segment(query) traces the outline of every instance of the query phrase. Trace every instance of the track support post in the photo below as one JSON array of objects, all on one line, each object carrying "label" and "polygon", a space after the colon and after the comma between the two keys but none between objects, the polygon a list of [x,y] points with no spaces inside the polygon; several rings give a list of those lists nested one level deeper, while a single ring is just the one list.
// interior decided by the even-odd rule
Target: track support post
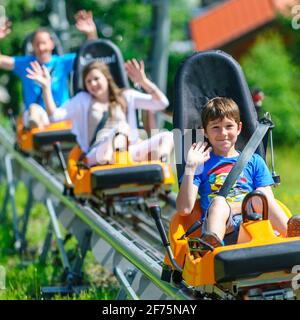
[{"label": "track support post", "polygon": [[8,190],[8,197],[11,203],[12,212],[13,216],[13,228],[15,240],[14,247],[18,252],[21,248],[21,237],[19,231],[19,223],[17,213],[16,203],[15,196],[15,187],[13,173],[12,159],[11,155],[7,154],[5,157],[5,165],[7,182]]},{"label": "track support post", "polygon": [[53,234],[54,234],[60,257],[64,269],[63,278],[66,286],[48,287],[42,287],[42,294],[46,295],[61,294],[77,294],[84,290],[88,290],[89,286],[83,285],[76,285],[82,282],[82,274],[81,270],[86,253],[89,247],[89,242],[91,235],[90,231],[86,233],[81,244],[81,257],[75,260],[75,266],[73,269],[70,262],[66,251],[64,247],[64,241],[59,225],[58,217],[56,213],[51,199],[47,197],[46,202],[46,206],[48,210],[50,217],[50,223],[47,235],[44,244],[43,250],[40,261],[45,263],[47,253],[50,247]]},{"label": "track support post", "polygon": [[119,267],[115,267],[114,270],[114,274],[119,282],[121,286],[121,288],[118,294],[117,299],[118,300],[124,300],[128,297],[131,300],[139,300],[139,298],[135,292],[131,285],[133,282],[137,273],[137,269],[129,269],[124,273]]}]

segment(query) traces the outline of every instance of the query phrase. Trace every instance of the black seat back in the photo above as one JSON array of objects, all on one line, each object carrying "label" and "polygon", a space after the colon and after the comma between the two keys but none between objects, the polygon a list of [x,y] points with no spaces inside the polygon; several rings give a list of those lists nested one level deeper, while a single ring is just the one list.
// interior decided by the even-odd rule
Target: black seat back
[{"label": "black seat back", "polygon": [[[174,129],[179,129],[183,134],[175,135],[175,148],[178,178],[180,178],[184,170],[186,154],[192,143],[202,137],[203,138],[202,130],[195,130],[202,127],[201,118],[202,110],[207,101],[218,96],[231,98],[236,102],[240,109],[241,119],[243,126],[242,131],[238,139],[237,148],[242,150],[254,131],[258,123],[257,116],[250,92],[242,70],[240,66],[232,57],[220,50],[214,51],[197,52],[184,61],[177,72],[175,81],[174,112],[173,121],[174,125]],[[256,152],[264,158],[265,152],[263,144],[261,144]],[[189,135],[193,139],[188,139]]]},{"label": "black seat back", "polygon": [[82,90],[83,90],[82,73],[85,66],[89,63],[95,60],[101,61],[107,64],[117,85],[122,88],[129,87],[129,83],[128,81],[127,74],[124,67],[124,61],[121,53],[118,47],[108,40],[97,39],[99,40],[91,40],[87,41],[79,48],[74,65],[73,88],[73,93],[75,94]]},{"label": "black seat back", "polygon": [[[34,55],[32,44],[32,38],[34,34],[33,32],[25,37],[25,39],[23,43],[23,51],[24,55]],[[51,37],[54,42],[55,46],[53,52],[53,54],[59,55],[63,55],[64,53],[64,51],[60,40],[57,35],[53,32],[49,30]]]}]

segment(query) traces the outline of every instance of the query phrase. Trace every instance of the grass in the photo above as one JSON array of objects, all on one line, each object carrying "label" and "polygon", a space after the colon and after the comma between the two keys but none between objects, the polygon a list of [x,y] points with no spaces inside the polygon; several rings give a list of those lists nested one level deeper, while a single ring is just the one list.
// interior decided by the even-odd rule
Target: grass
[{"label": "grass", "polygon": [[291,211],[294,214],[300,214],[300,172],[299,168],[300,158],[300,145],[292,147],[282,147],[275,150],[275,169],[277,173],[281,175],[281,185],[278,187],[273,189],[276,198],[283,202]]},{"label": "grass", "polygon": [[[57,252],[54,245],[50,254],[49,254],[45,265],[39,263],[38,258],[46,234],[49,218],[45,206],[37,202],[32,209],[29,222],[27,235],[28,245],[28,251],[26,255],[22,257],[13,249],[14,235],[13,235],[10,209],[8,216],[0,225],[0,266],[4,266],[6,273],[5,286],[6,290],[0,290],[0,300],[15,300],[42,299],[41,288],[46,286],[57,285],[61,282],[61,278],[63,271]],[[51,298],[56,299],[88,300],[95,299],[115,299],[118,289],[117,280],[96,262],[91,252],[88,252],[85,261],[83,269],[84,275],[84,283],[91,284],[89,290],[83,292],[78,295],[63,296],[58,294]],[[17,207],[18,215],[21,215],[26,201],[26,188],[23,184],[19,184],[17,191]],[[71,239],[66,246],[69,254],[76,251],[76,240]],[[5,190],[4,186],[0,186],[0,204],[3,201]]]}]

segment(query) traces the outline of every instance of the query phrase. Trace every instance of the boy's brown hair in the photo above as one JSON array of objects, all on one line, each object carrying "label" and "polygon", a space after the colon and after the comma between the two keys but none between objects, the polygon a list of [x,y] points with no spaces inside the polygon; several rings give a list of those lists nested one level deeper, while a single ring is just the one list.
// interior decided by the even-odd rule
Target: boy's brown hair
[{"label": "boy's brown hair", "polygon": [[213,121],[217,119],[223,120],[226,117],[230,119],[233,119],[238,125],[240,122],[240,114],[239,109],[237,105],[232,99],[223,97],[215,97],[207,102],[203,109],[201,116],[202,120],[202,125],[205,130],[207,126],[209,122],[209,121]]},{"label": "boy's brown hair", "polygon": [[45,27],[41,27],[39,28],[35,31],[32,34],[31,39],[31,43],[33,43],[37,34],[42,33],[47,33],[52,41],[54,41],[53,37],[50,31],[50,30]]}]

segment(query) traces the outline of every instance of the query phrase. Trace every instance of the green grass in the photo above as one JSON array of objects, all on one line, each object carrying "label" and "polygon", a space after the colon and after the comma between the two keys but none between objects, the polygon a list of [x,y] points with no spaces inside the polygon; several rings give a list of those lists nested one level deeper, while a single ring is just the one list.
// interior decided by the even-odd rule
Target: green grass
[{"label": "green grass", "polygon": [[281,184],[278,188],[273,188],[274,195],[289,208],[293,214],[300,214],[300,154],[300,145],[291,147],[282,147],[275,150],[275,169],[277,174],[280,174],[281,180]]},{"label": "green grass", "polygon": [[[40,264],[38,261],[40,249],[42,246],[46,233],[49,220],[48,214],[45,206],[37,202],[32,209],[29,222],[27,235],[28,245],[28,251],[26,255],[22,257],[13,250],[14,237],[12,229],[10,206],[8,212],[8,217],[0,223],[0,266],[4,266],[6,273],[5,290],[0,290],[0,300],[15,300],[42,299],[41,288],[47,286],[59,285],[63,271],[56,248],[54,243],[45,265]],[[118,289],[117,280],[96,262],[91,252],[88,252],[85,261],[83,269],[84,273],[84,283],[90,283],[90,289],[77,295],[68,296],[56,295],[51,298],[56,299],[88,300],[95,299],[115,299]],[[27,192],[24,185],[20,184],[17,189],[17,207],[18,215],[22,214],[26,199]],[[76,253],[76,239],[72,238],[68,242],[66,246],[68,253]],[[5,190],[4,186],[0,186],[0,204],[2,204],[4,196]]]}]

